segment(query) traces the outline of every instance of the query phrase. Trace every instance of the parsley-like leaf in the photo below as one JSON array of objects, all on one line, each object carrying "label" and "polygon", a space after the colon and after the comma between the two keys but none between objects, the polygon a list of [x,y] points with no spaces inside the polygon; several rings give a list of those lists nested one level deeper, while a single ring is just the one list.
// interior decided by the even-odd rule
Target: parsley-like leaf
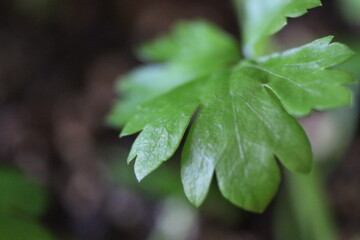
[{"label": "parsley-like leaf", "polygon": [[142,179],[171,157],[177,149],[192,118],[194,119],[182,153],[182,161],[181,174],[185,192],[190,201],[197,206],[204,201],[213,177],[216,174],[220,190],[224,196],[236,205],[255,212],[262,212],[274,195],[279,185],[280,175],[277,158],[288,170],[305,173],[310,170],[312,156],[310,144],[302,128],[293,116],[308,114],[313,109],[325,109],[350,104],[350,91],[342,85],[354,80],[344,72],[327,69],[351,57],[352,53],[346,46],[338,43],[330,43],[332,37],[323,38],[298,48],[255,59],[242,60],[234,67],[234,62],[239,60],[238,49],[233,39],[210,24],[201,21],[193,23],[181,23],[170,35],[143,47],[139,51],[143,59],[166,62],[141,68],[130,74],[131,78],[124,82],[135,91],[129,95],[142,94],[143,98],[137,102],[138,107],[133,110],[122,132],[123,136],[140,132],[129,154],[128,163],[135,159],[135,171],[138,181]]}]

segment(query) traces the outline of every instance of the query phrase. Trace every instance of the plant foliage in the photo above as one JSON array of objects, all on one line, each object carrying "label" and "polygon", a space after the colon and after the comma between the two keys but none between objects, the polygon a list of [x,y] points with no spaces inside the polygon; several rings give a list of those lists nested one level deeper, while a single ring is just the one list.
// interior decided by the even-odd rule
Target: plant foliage
[{"label": "plant foliage", "polygon": [[51,233],[46,230],[39,222],[39,217],[45,212],[47,203],[47,195],[44,189],[40,186],[27,178],[20,172],[2,167],[0,167],[0,240],[49,240],[54,239]]},{"label": "plant foliage", "polygon": [[141,47],[138,52],[140,58],[153,63],[138,68],[123,78],[118,88],[120,93],[124,93],[124,97],[115,107],[109,119],[111,124],[120,126],[125,124],[121,134],[123,136],[141,132],[134,143],[128,158],[128,163],[135,159],[135,171],[138,181],[142,179],[171,157],[177,149],[192,118],[194,121],[187,136],[182,154],[181,176],[185,192],[188,198],[197,207],[204,201],[212,180],[215,173],[222,195],[236,205],[251,211],[260,212],[264,210],[276,192],[280,181],[280,173],[276,158],[288,169],[295,172],[308,173],[311,167],[312,156],[310,144],[304,132],[295,117],[307,115],[314,109],[321,110],[348,105],[352,95],[344,85],[355,81],[347,73],[330,68],[349,58],[354,53],[341,43],[331,43],[332,36],[322,38],[300,47],[267,56],[257,57],[261,44],[267,36],[281,29],[286,24],[286,17],[300,16],[309,8],[321,4],[316,0],[292,0],[265,1],[243,0],[238,3],[246,11],[243,29],[244,38],[243,51],[246,57],[242,60],[239,47],[234,39],[213,25],[204,21],[182,22],[176,25],[171,33]]}]

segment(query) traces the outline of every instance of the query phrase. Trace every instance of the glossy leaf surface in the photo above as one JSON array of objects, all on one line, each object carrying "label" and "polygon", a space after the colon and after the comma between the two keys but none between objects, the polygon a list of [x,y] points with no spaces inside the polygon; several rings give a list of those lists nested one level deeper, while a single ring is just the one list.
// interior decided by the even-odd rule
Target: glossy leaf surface
[{"label": "glossy leaf surface", "polygon": [[284,110],[275,96],[264,87],[262,73],[249,67],[240,66],[233,69],[230,75],[220,74],[210,81],[208,92],[213,97],[205,98],[189,134],[183,151],[182,178],[186,194],[194,205],[200,205],[206,196],[214,171],[216,172],[220,189],[224,196],[237,205],[252,211],[262,211],[277,190],[280,178],[279,170],[275,160],[275,154],[285,166],[294,171],[306,172],[310,169],[311,161],[311,151],[307,138],[295,119]]},{"label": "glossy leaf surface", "polygon": [[[208,25],[211,33],[200,41],[195,40],[193,50],[185,54],[175,46],[181,47],[170,40],[172,36],[164,37],[142,49],[144,58],[155,61],[168,60],[160,65],[149,65],[149,69],[159,67],[165,69],[177,68],[178,72],[154,88],[148,100],[141,103],[133,111],[122,132],[123,136],[140,132],[131,150],[128,161],[135,160],[135,172],[139,181],[153,171],[174,154],[178,148],[192,117],[194,121],[187,136],[182,154],[182,165],[181,172],[184,189],[187,196],[194,205],[198,206],[204,201],[215,173],[223,196],[236,205],[255,212],[263,211],[276,192],[280,179],[280,173],[276,158],[289,170],[304,173],[310,170],[312,157],[311,148],[307,138],[294,116],[307,114],[313,109],[326,109],[350,104],[350,93],[344,84],[354,82],[352,78],[343,72],[327,69],[346,60],[353,54],[347,47],[338,43],[330,43],[332,37],[323,38],[298,48],[255,59],[242,60],[236,65],[231,63],[240,56],[229,52],[237,48],[233,40],[212,25]],[[192,37],[200,23],[195,21],[193,28],[189,23],[185,24],[180,38]],[[206,24],[201,22],[201,27],[207,29]],[[202,46],[207,50],[197,51]],[[149,84],[149,88],[157,85]],[[151,75],[144,74],[144,78]],[[130,85],[137,81],[133,80]]]},{"label": "glossy leaf surface", "polygon": [[329,36],[315,41],[304,46],[286,51],[282,53],[263,57],[255,61],[255,64],[246,64],[249,66],[260,70],[266,73],[267,77],[268,86],[279,98],[286,109],[292,114],[298,116],[308,115],[312,109],[321,110],[344,106],[348,105],[351,99],[351,93],[344,84],[354,83],[354,78],[345,72],[337,70],[331,70],[327,69],[343,62],[354,54],[351,50],[344,45],[339,43],[330,43],[333,37]]}]

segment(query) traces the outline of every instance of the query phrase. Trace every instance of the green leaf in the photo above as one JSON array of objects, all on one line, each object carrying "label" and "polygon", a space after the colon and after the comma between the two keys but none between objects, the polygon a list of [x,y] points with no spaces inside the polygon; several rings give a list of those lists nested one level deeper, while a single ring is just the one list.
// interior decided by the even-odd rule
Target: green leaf
[{"label": "green leaf", "polygon": [[138,68],[119,80],[120,84],[117,86],[118,94],[122,95],[122,99],[116,103],[114,108],[108,119],[109,124],[116,127],[121,127],[134,113],[139,104],[168,92],[178,86],[196,78],[209,76],[212,72],[229,66],[236,63],[240,58],[239,50],[234,39],[211,24],[204,21],[196,21],[194,22],[181,22],[177,24],[171,34],[160,38],[152,43],[143,45],[138,52],[141,58],[156,61],[168,60],[166,63],[158,64],[153,64]]},{"label": "green leaf", "polygon": [[47,229],[40,225],[37,221],[30,219],[26,219],[8,218],[0,217],[0,240],[51,240],[56,239]]},{"label": "green leaf", "polygon": [[198,80],[184,85],[174,90],[169,93],[144,104],[126,125],[122,132],[121,136],[132,134],[142,130],[132,147],[128,160],[129,162],[136,157],[135,172],[137,179],[140,180],[147,175],[172,156],[178,147],[191,118],[199,104],[198,97],[194,94],[200,87]]},{"label": "green leaf", "polygon": [[212,98],[203,102],[186,142],[183,152],[182,176],[185,192],[190,200],[195,205],[200,205],[206,196],[214,170],[216,170],[220,190],[225,197],[235,204],[246,209],[254,211],[262,211],[276,192],[280,178],[279,171],[275,159],[275,154],[285,166],[292,170],[303,172],[309,171],[311,160],[311,150],[305,134],[295,119],[288,114],[281,106],[275,96],[264,87],[262,81],[264,76],[258,71],[251,68],[239,66],[233,70],[231,75],[219,74],[214,80],[208,90],[215,94]]},{"label": "green leaf", "polygon": [[243,17],[242,21],[243,29],[244,49],[243,47],[244,54],[248,57],[259,57],[259,49],[262,49],[262,45],[267,37],[277,32],[285,26],[287,21],[286,17],[298,17],[306,13],[308,9],[322,5],[320,0],[235,0],[243,10],[241,14]]},{"label": "green leaf", "polygon": [[[138,181],[142,179],[171,157],[177,149],[192,118],[194,119],[182,153],[182,165],[181,172],[184,189],[187,196],[194,205],[199,206],[205,199],[215,173],[221,193],[235,205],[257,212],[263,211],[274,195],[279,185],[280,175],[276,159],[291,171],[305,173],[310,170],[312,156],[309,142],[303,130],[292,115],[305,115],[313,109],[326,109],[350,103],[350,92],[342,85],[353,82],[352,78],[343,72],[327,69],[345,60],[352,55],[351,51],[343,45],[336,43],[330,44],[331,36],[313,42],[302,47],[252,60],[244,60],[235,66],[231,66],[234,56],[226,60],[226,64],[220,64],[218,60],[210,60],[217,55],[195,55],[199,60],[189,60],[190,65],[176,51],[166,54],[158,47],[146,52],[149,60],[168,59],[164,66],[175,66],[184,69],[193,68],[196,74],[181,83],[180,82],[149,100],[140,104],[122,131],[122,136],[140,132],[131,150],[128,161],[135,160],[135,171]],[[211,52],[222,52],[221,47],[211,38],[204,38],[202,43]],[[229,48],[224,44],[223,51],[228,52]]]},{"label": "green leaf", "polygon": [[25,239],[30,240],[50,240],[54,238],[50,232],[38,223],[37,218],[45,212],[47,204],[47,195],[44,188],[25,176],[25,175],[18,171],[2,167],[0,170],[0,240],[21,240]]},{"label": "green leaf", "polygon": [[345,72],[337,70],[327,70],[327,68],[334,66],[343,62],[354,54],[351,50],[344,45],[339,43],[330,43],[333,37],[329,36],[315,41],[304,46],[297,48],[278,54],[278,53],[258,59],[255,64],[249,63],[246,65],[260,70],[266,73],[268,81],[267,85],[278,97],[288,112],[294,115],[299,116],[308,115],[312,109],[321,110],[344,106],[348,105],[351,100],[351,92],[343,84],[354,83],[354,78]]},{"label": "green leaf", "polygon": [[123,96],[123,99],[117,102],[108,118],[108,123],[113,126],[118,127],[122,126],[129,120],[140,104],[165,93],[174,88],[193,79],[198,74],[180,66],[167,64],[151,64],[136,69],[120,79],[117,88],[118,94]]},{"label": "green leaf", "polygon": [[169,61],[189,66],[193,64],[201,66],[206,65],[226,65],[230,62],[235,62],[239,60],[239,54],[236,42],[232,37],[226,34],[221,30],[208,22],[200,20],[189,22],[183,21],[176,24],[170,34],[161,37],[153,42],[141,46],[138,51],[138,54],[140,58],[151,61]]},{"label": "green leaf", "polygon": [[21,173],[17,171],[4,168],[0,168],[0,215],[10,215],[19,213],[24,214],[30,216],[40,216],[45,210],[47,203],[47,195],[44,189],[40,186],[32,181],[28,179]]}]

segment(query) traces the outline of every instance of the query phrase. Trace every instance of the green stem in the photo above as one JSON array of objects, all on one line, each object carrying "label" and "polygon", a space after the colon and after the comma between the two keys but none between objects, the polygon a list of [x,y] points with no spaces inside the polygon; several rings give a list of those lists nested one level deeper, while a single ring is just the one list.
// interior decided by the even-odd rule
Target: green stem
[{"label": "green stem", "polygon": [[304,176],[292,174],[288,176],[288,187],[289,199],[296,223],[297,223],[301,239],[333,240],[339,239],[326,195],[323,176],[315,165],[311,173],[311,174]]},{"label": "green stem", "polygon": [[[247,50],[245,45],[246,40],[244,35],[243,34],[242,39],[243,39],[240,44],[243,48],[243,56],[246,58],[253,58],[262,56],[270,52],[273,48],[273,42],[271,37],[270,36],[264,39],[255,46],[255,49]],[[242,26],[244,26],[244,22],[247,17],[245,16],[246,14],[246,1],[251,1],[249,0],[233,0],[233,5],[237,16],[240,32],[244,34],[244,32]]]}]

